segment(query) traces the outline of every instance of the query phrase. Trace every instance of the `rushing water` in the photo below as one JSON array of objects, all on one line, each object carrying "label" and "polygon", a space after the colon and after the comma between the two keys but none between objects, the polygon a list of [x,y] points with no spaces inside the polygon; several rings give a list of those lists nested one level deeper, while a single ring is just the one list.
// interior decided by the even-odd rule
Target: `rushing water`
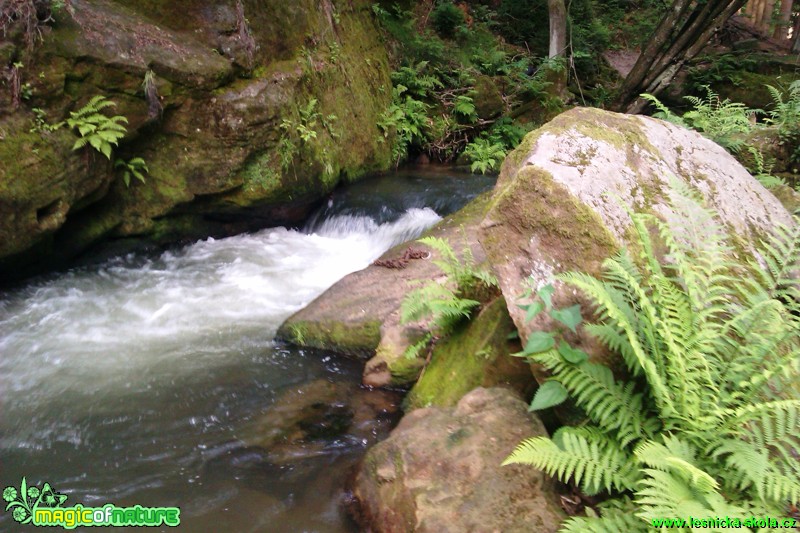
[{"label": "rushing water", "polygon": [[[384,393],[363,391],[358,386],[361,364],[326,353],[282,346],[272,339],[280,323],[346,274],[365,267],[391,246],[415,237],[492,183],[477,177],[425,176],[405,173],[372,180],[336,193],[303,231],[279,228],[218,240],[207,240],[154,257],[130,256],[44,279],[0,296],[0,485],[18,485],[22,476],[41,487],[45,481],[70,498],[66,504],[179,506],[185,531],[352,531],[340,505],[344,476],[368,446],[387,434],[397,399]],[[0,529],[13,528],[9,513],[1,513]]]}]

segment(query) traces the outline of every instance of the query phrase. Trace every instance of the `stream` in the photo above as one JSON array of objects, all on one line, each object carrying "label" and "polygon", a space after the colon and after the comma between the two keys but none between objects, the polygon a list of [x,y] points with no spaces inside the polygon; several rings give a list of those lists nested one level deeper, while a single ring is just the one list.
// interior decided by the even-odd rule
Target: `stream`
[{"label": "stream", "polygon": [[[181,530],[199,532],[227,530],[234,532],[355,532],[342,507],[346,477],[370,445],[385,437],[400,415],[398,394],[359,388],[362,363],[317,350],[305,350],[275,342],[274,334],[282,322],[348,273],[364,268],[392,246],[413,238],[493,185],[493,179],[441,171],[404,171],[366,180],[336,191],[302,229],[274,228],[218,240],[210,239],[154,255],[127,255],[97,265],[39,278],[0,295],[0,482],[18,487],[23,476],[40,488],[45,482],[68,497],[66,505],[101,506],[105,504],[181,507]],[[0,513],[0,530],[16,530],[9,512]]]}]

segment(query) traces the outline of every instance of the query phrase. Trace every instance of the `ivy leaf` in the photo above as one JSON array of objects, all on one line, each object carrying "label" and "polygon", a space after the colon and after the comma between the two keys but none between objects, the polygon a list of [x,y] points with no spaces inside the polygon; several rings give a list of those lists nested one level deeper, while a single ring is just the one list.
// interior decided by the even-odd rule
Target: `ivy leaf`
[{"label": "ivy leaf", "polygon": [[529,407],[529,411],[537,411],[542,410],[559,405],[565,401],[568,396],[568,392],[560,382],[551,380],[544,383],[537,391]]},{"label": "ivy leaf", "polygon": [[573,348],[564,341],[562,340],[559,344],[557,350],[560,355],[568,362],[577,365],[586,362],[589,357],[583,350]]},{"label": "ivy leaf", "polygon": [[555,289],[552,284],[548,284],[541,288],[537,292],[538,296],[543,300],[546,305],[547,309],[552,309],[552,296],[555,291]]},{"label": "ivy leaf", "polygon": [[551,333],[538,331],[540,332],[535,332],[530,335],[524,349],[524,353],[528,355],[540,353],[552,349],[555,345],[554,335]]},{"label": "ivy leaf", "polygon": [[569,328],[574,334],[576,331],[576,327],[581,323],[582,319],[580,308],[580,305],[576,305],[569,308],[563,309],[554,309],[550,311],[550,316],[554,319],[560,322]]}]

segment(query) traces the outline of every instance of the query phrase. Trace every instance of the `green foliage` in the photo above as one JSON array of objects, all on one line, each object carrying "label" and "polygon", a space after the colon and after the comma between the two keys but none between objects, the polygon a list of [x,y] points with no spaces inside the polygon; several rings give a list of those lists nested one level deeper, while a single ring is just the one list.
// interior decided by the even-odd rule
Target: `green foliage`
[{"label": "green foliage", "polygon": [[688,87],[691,92],[695,92],[712,85],[729,83],[735,86],[740,86],[743,82],[742,72],[757,71],[758,61],[747,55],[743,56],[727,53],[703,57],[698,60],[698,65],[688,69]]},{"label": "green foliage", "polygon": [[428,97],[430,93],[438,89],[444,88],[444,84],[434,75],[428,73],[429,61],[421,61],[413,66],[403,66],[391,73],[391,78],[395,87],[404,86],[408,94],[416,98],[424,98]]},{"label": "green foliage", "polygon": [[431,14],[431,21],[433,26],[439,35],[450,38],[454,37],[458,29],[463,27],[465,23],[464,13],[455,5],[451,1],[444,0],[437,3]]},{"label": "green foliage", "polygon": [[779,127],[779,136],[781,144],[787,145],[790,152],[790,160],[794,163],[800,163],[800,79],[789,85],[785,99],[782,91],[772,86],[767,86],[773,98],[773,108],[769,113],[768,122]]},{"label": "green foliage", "polygon": [[675,114],[655,96],[644,92],[640,97],[652,103],[656,109],[656,112],[652,116],[683,127],[689,128],[688,124],[679,116]]},{"label": "green foliage", "polygon": [[764,156],[760,150],[752,146],[747,146],[748,151],[750,152],[753,158],[754,167],[749,169],[752,175],[765,187],[769,189],[787,184],[782,178],[771,175],[773,163],[766,163]]},{"label": "green foliage", "polygon": [[463,155],[471,162],[471,171],[484,174],[498,170],[500,165],[506,156],[506,151],[503,145],[486,138],[480,138],[467,145]]},{"label": "green foliage", "polygon": [[464,155],[471,164],[471,171],[484,174],[497,171],[500,167],[508,152],[517,146],[527,132],[525,128],[516,125],[511,119],[504,117],[497,121],[492,128],[467,145],[464,151]]},{"label": "green foliage", "polygon": [[111,158],[112,146],[117,146],[128,130],[123,124],[128,122],[127,118],[119,115],[110,117],[100,112],[104,109],[116,106],[116,103],[101,95],[96,95],[88,103],[77,111],[70,113],[70,117],[65,120],[66,124],[70,130],[76,130],[79,136],[72,149],[78,150],[86,146],[90,146],[110,160]]},{"label": "green foliage", "polygon": [[406,94],[407,90],[405,86],[400,85],[392,89],[393,102],[380,118],[378,125],[384,134],[384,138],[388,138],[393,135],[392,155],[397,164],[408,154],[410,147],[415,145],[420,146],[429,136],[428,105]]},{"label": "green foliage", "polygon": [[[298,109],[298,119],[284,118],[279,126],[282,131],[277,147],[279,161],[283,171],[289,170],[295,158],[300,152],[301,147],[311,148],[318,144],[318,135],[322,133],[323,129],[327,131],[330,137],[334,139],[340,136],[333,126],[338,119],[333,113],[324,117],[318,108],[319,101],[312,97],[306,104]],[[324,166],[327,173],[332,174],[333,170],[326,148],[319,149],[320,161]]]},{"label": "green foliage", "polygon": [[469,123],[473,123],[477,121],[478,117],[473,98],[467,95],[458,95],[453,102],[453,113],[463,120]]},{"label": "green foliage", "polygon": [[[498,111],[510,111],[531,100],[541,100],[544,108],[550,110],[562,106],[561,101],[548,94],[547,70],[538,71],[532,75],[527,51],[507,45],[489,30],[495,24],[496,12],[488,6],[441,1],[435,4],[429,16],[421,19],[396,4],[389,9],[376,5],[372,7],[391,39],[389,43],[399,64],[392,75],[394,89],[392,102],[378,123],[384,138],[391,139],[394,159],[398,162],[410,154],[424,153],[433,160],[444,162],[453,161],[478,137],[488,138],[487,131],[492,130]],[[444,20],[460,20],[451,32],[444,27]],[[469,10],[470,26],[465,25],[465,10]],[[506,150],[514,147],[504,139],[502,143]],[[447,39],[441,38],[442,32],[449,34]]]},{"label": "green foliage", "polygon": [[476,266],[469,246],[465,244],[460,259],[446,240],[435,237],[426,237],[418,241],[437,251],[441,258],[432,261],[446,276],[446,283],[432,281],[408,293],[401,304],[401,325],[423,320],[429,320],[429,333],[406,351],[406,357],[415,358],[435,340],[447,336],[481,304],[479,300],[483,292],[496,287],[497,281],[491,273]]},{"label": "green foliage", "polygon": [[63,125],[63,123],[50,124],[47,119],[46,111],[40,108],[36,107],[31,109],[34,115],[31,127],[30,132],[47,133],[60,129]]},{"label": "green foliage", "polygon": [[145,174],[150,173],[146,163],[142,157],[134,157],[127,161],[121,159],[117,159],[114,164],[114,167],[121,170],[123,181],[126,187],[130,187],[131,177],[135,178],[145,184]]},{"label": "green foliage", "polygon": [[[563,427],[550,439],[540,437],[524,441],[504,463],[531,464],[592,494],[605,490],[614,497],[600,508],[601,516],[569,519],[562,531],[644,531],[653,517],[780,516],[788,503],[800,502],[800,463],[796,451],[800,445],[800,401],[792,387],[797,380],[800,355],[800,293],[796,281],[800,268],[800,218],[792,228],[779,228],[763,242],[759,254],[762,262],[736,263],[723,226],[685,186],[674,185],[671,214],[664,222],[651,215],[632,214],[638,244],[635,255],[627,249],[604,263],[604,280],[573,271],[557,277],[560,281],[582,292],[595,304],[598,322],[584,328],[622,358],[630,375],[628,381],[617,381],[607,367],[589,361],[585,354],[560,349],[559,332],[544,332],[553,342],[536,342],[522,353],[546,368],[591,421],[580,427]],[[528,311],[533,316],[552,306],[548,291]],[[659,260],[655,250],[666,249],[669,262]],[[572,330],[575,318],[561,324]],[[547,395],[553,397],[554,385]]]},{"label": "green foliage", "polygon": [[751,132],[755,126],[755,116],[762,111],[750,109],[742,103],[732,102],[728,99],[722,100],[710,87],[706,86],[707,97],[703,98],[692,96],[684,97],[693,105],[694,109],[684,114],[683,119],[689,126],[705,135],[727,149],[734,151],[738,150],[742,145],[741,135]]},{"label": "green foliage", "polygon": [[706,86],[707,96],[703,98],[692,96],[684,97],[693,105],[693,109],[687,112],[681,117],[674,114],[652,94],[642,94],[641,97],[651,102],[658,109],[654,116],[681,126],[697,130],[707,137],[730,151],[737,152],[743,145],[743,136],[756,128],[755,116],[763,111],[750,109],[742,103],[732,102],[728,99],[722,100],[710,87]]}]

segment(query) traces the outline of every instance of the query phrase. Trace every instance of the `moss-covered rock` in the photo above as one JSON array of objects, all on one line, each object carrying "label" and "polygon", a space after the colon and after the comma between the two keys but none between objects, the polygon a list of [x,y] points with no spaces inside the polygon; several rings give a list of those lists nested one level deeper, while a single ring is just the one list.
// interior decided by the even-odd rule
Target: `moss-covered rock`
[{"label": "moss-covered rock", "polygon": [[[0,111],[0,166],[11,166],[23,140],[13,140],[33,122],[32,108],[39,108],[48,123],[56,123],[97,94],[105,95],[118,104],[105,112],[127,116],[129,132],[113,156],[121,158],[144,157],[149,167],[146,183],[135,182],[127,189],[108,165],[94,160],[91,175],[98,174],[105,187],[85,202],[93,205],[78,217],[69,197],[64,216],[44,232],[35,232],[23,238],[33,244],[51,236],[41,255],[68,257],[101,240],[136,238],[158,243],[205,234],[218,235],[272,225],[296,223],[337,184],[389,165],[390,152],[375,124],[391,98],[388,60],[367,1],[286,2],[243,2],[244,13],[237,11],[237,1],[213,2],[197,0],[179,4],[160,0],[140,1],[76,0],[56,15],[56,22],[19,71],[32,90],[31,99],[11,115]],[[0,190],[24,179],[46,183],[53,171],[44,161],[32,161],[25,166],[26,178],[11,168],[0,176]],[[57,174],[68,180],[84,180],[85,154],[61,149],[55,159],[64,162]],[[19,240],[12,251],[16,265],[25,264],[25,242],[1,231],[12,222],[0,221],[0,241]],[[300,125],[314,130],[315,137],[304,141],[300,135]],[[156,93],[145,94],[143,82],[147,73]],[[63,129],[54,135],[67,144],[72,135]],[[4,210],[0,216],[11,217],[13,212]]]},{"label": "moss-covered rock", "polygon": [[454,406],[467,393],[478,387],[509,386],[525,394],[532,385],[532,377],[528,366],[519,359],[512,358],[509,354],[519,350],[518,342],[509,340],[509,335],[517,330],[508,314],[505,299],[499,297],[489,304],[461,330],[438,343],[434,348],[430,363],[426,367],[424,372],[407,396],[404,405],[406,411],[428,406]]},{"label": "moss-covered rock", "polygon": [[[647,212],[663,217],[669,213],[670,180],[678,180],[695,187],[716,212],[740,245],[740,253],[748,253],[770,228],[778,224],[791,225],[791,217],[776,198],[762,186],[725,150],[695,132],[647,117],[623,115],[586,108],[577,108],[563,114],[525,138],[521,146],[506,158],[483,228],[481,240],[508,304],[509,312],[525,341],[532,331],[551,327],[544,314],[531,323],[525,322],[525,313],[517,306],[530,286],[540,286],[550,281],[554,274],[570,270],[599,274],[604,260],[625,244],[631,244],[630,212]],[[598,359],[606,359],[607,354],[595,339],[582,334],[569,340]],[[586,304],[574,291],[557,283],[556,305]]]}]

